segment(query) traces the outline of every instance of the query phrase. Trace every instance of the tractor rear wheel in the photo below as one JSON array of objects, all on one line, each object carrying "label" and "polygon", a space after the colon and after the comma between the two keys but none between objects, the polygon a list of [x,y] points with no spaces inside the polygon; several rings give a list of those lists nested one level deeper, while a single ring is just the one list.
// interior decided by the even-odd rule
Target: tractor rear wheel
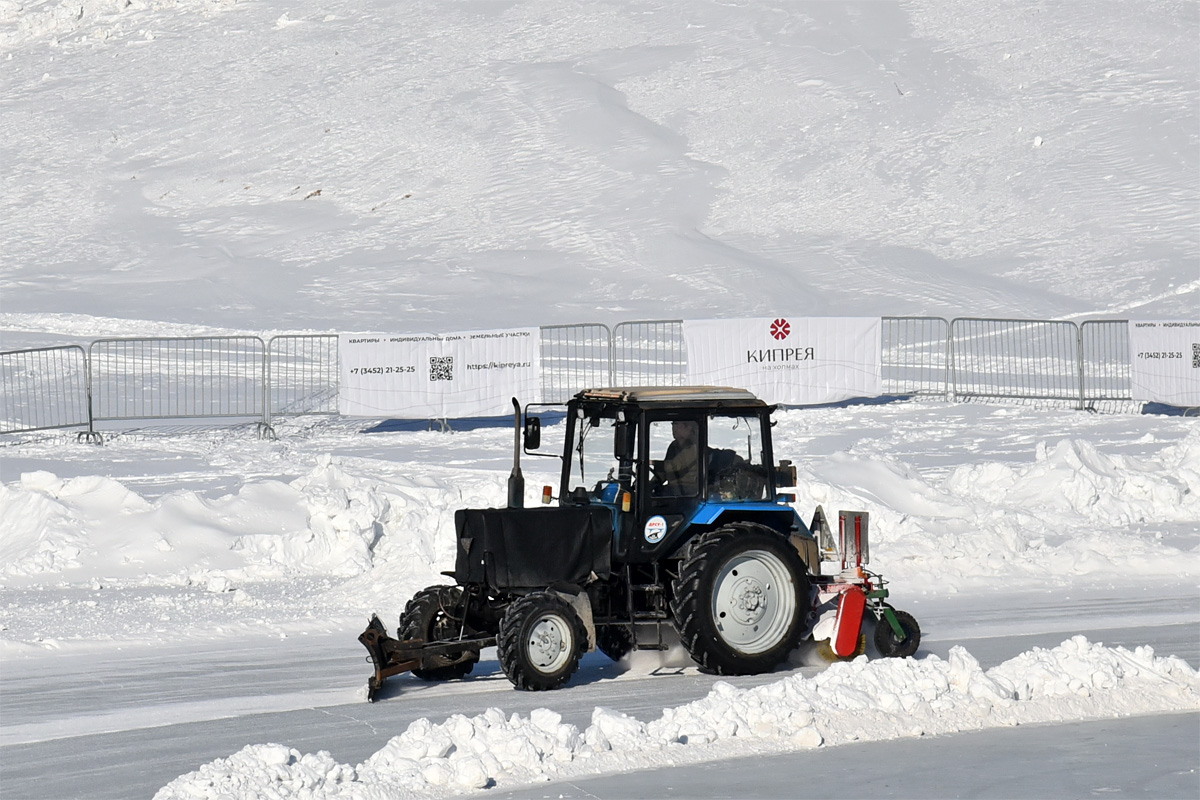
[{"label": "tractor rear wheel", "polygon": [[[398,635],[400,639],[420,639],[430,643],[458,637],[462,629],[462,621],[454,617],[461,612],[462,588],[457,586],[432,586],[417,592],[407,605],[399,620]],[[420,679],[428,681],[442,681],[462,678],[471,672],[478,659],[477,651],[465,660],[457,661],[463,654],[454,654],[426,657],[426,667],[413,669],[412,673]]]},{"label": "tractor rear wheel", "polygon": [[881,617],[875,624],[874,643],[882,656],[903,658],[914,655],[920,644],[921,632],[918,624],[914,617],[906,612],[891,609],[906,637],[903,641],[899,641],[893,629],[885,617]]},{"label": "tractor rear wheel", "polygon": [[681,640],[692,658],[706,671],[724,675],[755,674],[773,670],[797,645],[810,609],[810,584],[804,562],[785,538],[766,527],[750,523],[734,523],[698,536],[686,549],[673,588],[672,611]]},{"label": "tractor rear wheel", "polygon": [[500,623],[497,641],[498,657],[503,671],[517,689],[537,691],[555,689],[565,683],[577,669],[581,655],[587,647],[587,631],[572,606],[556,594],[549,592],[536,592],[518,599],[508,606]]}]

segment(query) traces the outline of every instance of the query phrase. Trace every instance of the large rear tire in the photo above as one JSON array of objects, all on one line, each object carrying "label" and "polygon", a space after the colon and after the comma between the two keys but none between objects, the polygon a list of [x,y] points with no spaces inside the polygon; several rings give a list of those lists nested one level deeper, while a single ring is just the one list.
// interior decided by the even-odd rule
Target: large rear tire
[{"label": "large rear tire", "polygon": [[773,670],[797,645],[810,609],[810,583],[804,561],[785,538],[768,528],[750,523],[733,523],[697,537],[688,547],[681,562],[678,578],[673,582],[672,610],[680,637],[687,651],[703,670],[724,675],[756,674]]},{"label": "large rear tire", "polygon": [[[458,637],[462,629],[462,622],[454,616],[461,613],[462,588],[457,586],[432,586],[417,592],[407,605],[399,620],[398,635],[400,639],[419,639],[429,642],[441,641]],[[467,654],[467,659],[458,661],[464,654],[460,653],[443,656],[431,656],[426,658],[426,667],[413,669],[412,673],[418,678],[428,681],[443,681],[463,678],[470,673],[478,659],[478,652]]]},{"label": "large rear tire", "polygon": [[497,645],[501,668],[516,688],[534,691],[555,689],[565,683],[577,669],[582,652],[587,649],[587,634],[584,625],[571,606],[558,595],[548,592],[536,592],[521,598],[509,605],[500,623]]}]

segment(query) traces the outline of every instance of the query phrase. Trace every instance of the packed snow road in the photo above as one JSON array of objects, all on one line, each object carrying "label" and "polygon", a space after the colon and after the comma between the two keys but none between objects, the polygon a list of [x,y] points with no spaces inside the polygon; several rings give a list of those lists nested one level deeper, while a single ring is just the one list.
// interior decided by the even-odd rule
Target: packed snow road
[{"label": "packed snow road", "polygon": [[[409,677],[395,679],[380,702],[368,705],[362,699],[367,668],[350,633],[287,638],[265,637],[252,641],[166,646],[154,649],[102,653],[71,659],[29,658],[5,665],[0,757],[4,796],[29,798],[150,796],[175,777],[255,742],[279,742],[303,752],[326,750],[339,762],[361,763],[420,717],[437,723],[455,714],[475,714],[490,706],[525,715],[542,706],[561,714],[563,722],[585,728],[596,706],[608,707],[646,722],[666,708],[704,697],[720,679],[742,688],[770,683],[792,674],[817,675],[821,667],[802,666],[768,675],[729,679],[701,674],[683,660],[639,654],[632,664],[615,665],[597,653],[588,657],[568,689],[546,694],[513,691],[493,659],[483,661],[469,680],[428,685]],[[1076,633],[1111,647],[1150,644],[1159,655],[1177,654],[1192,665],[1200,664],[1200,600],[1182,587],[1146,587],[1119,592],[1033,593],[930,601],[916,607],[928,630],[920,655],[947,658],[953,645],[964,645],[985,669],[1035,647],[1053,647]],[[942,748],[926,748],[924,759],[939,759]]]}]

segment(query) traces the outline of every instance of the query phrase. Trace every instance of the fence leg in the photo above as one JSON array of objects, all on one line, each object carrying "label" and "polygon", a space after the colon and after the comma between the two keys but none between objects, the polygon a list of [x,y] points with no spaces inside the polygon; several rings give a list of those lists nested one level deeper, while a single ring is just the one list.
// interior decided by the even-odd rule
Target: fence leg
[{"label": "fence leg", "polygon": [[1079,400],[1077,409],[1095,412],[1095,407],[1087,408],[1085,401],[1086,394],[1085,383],[1085,368],[1083,335],[1081,326],[1073,323],[1076,331],[1076,341],[1078,361]]},{"label": "fence leg", "polygon": [[91,380],[90,359],[86,359],[85,364],[87,378],[86,395],[88,418],[88,430],[77,435],[77,441],[84,441],[90,444],[101,445],[104,443],[103,437],[94,430],[94,422],[93,405],[91,385]]}]

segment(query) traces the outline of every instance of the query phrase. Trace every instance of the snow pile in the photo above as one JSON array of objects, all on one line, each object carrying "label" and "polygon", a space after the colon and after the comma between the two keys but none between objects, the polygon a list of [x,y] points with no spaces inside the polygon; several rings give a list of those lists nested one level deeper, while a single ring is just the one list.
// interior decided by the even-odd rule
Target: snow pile
[{"label": "snow pile", "polygon": [[411,479],[393,476],[386,483],[349,472],[326,455],[305,475],[289,483],[273,480],[245,482],[237,493],[209,500],[192,491],[176,491],[152,503],[112,479],[94,476],[63,480],[45,470],[23,474],[19,482],[0,486],[0,572],[13,586],[18,578],[57,578],[62,585],[84,585],[96,579],[177,585],[198,573],[242,581],[269,580],[304,574],[318,574],[344,578],[363,574],[378,566],[390,576],[427,573],[452,556],[452,537],[438,535],[453,528],[453,511],[464,502],[483,503],[502,492],[501,480],[489,473],[473,480]]},{"label": "snow pile", "polygon": [[1003,505],[1010,508],[1036,508],[1041,512],[1057,512],[1075,514],[1085,520],[1107,524],[1127,524],[1151,520],[1194,520],[1200,517],[1200,430],[1191,430],[1183,442],[1164,448],[1155,459],[1130,458],[1102,453],[1091,441],[1063,440],[1052,446],[1042,442],[1037,445],[1034,464],[1021,468],[1001,464],[965,465],[958,468],[947,482],[947,488],[956,493],[994,505]]},{"label": "snow pile", "polygon": [[[42,647],[65,640],[200,637],[217,633],[236,634],[266,618],[291,630],[323,627],[375,612],[393,620],[416,590],[446,580],[439,573],[454,562],[454,511],[463,506],[489,506],[505,492],[503,476],[465,468],[446,475],[424,465],[385,475],[363,473],[356,464],[324,455],[303,476],[290,481],[246,480],[234,493],[211,498],[192,490],[175,490],[151,501],[114,479],[90,475],[64,479],[44,470],[24,473],[18,481],[0,486],[0,589],[23,593],[19,604],[0,608],[0,643],[13,655],[29,643]],[[297,615],[298,598],[305,611]]]},{"label": "snow pile", "polygon": [[758,752],[780,752],[852,742],[1133,713],[1151,713],[1200,708],[1200,675],[1178,657],[1158,658],[1150,648],[1107,648],[1077,636],[1050,650],[1035,648],[986,672],[964,648],[953,647],[947,660],[936,658],[843,662],[810,679],[799,675],[744,691],[721,681],[704,699],[665,711],[649,724],[604,708],[593,709],[592,722],[583,732],[546,708],[509,716],[494,707],[472,717],[455,715],[439,725],[420,718],[356,768],[335,762],[325,750],[312,756],[277,744],[253,745],[174,780],[157,793],[156,800],[179,798],[379,798],[420,797],[694,761]]},{"label": "snow pile", "polygon": [[[1109,454],[1087,440],[1063,439],[1054,444],[1037,443],[1032,463],[979,462],[960,465],[939,482],[887,457],[862,458],[839,453],[809,466],[801,480],[801,509],[820,503],[827,509],[862,508],[872,513],[872,540],[887,552],[887,577],[916,580],[935,574],[940,582],[959,589],[1003,574],[1046,582],[1070,575],[1200,575],[1200,548],[1176,549],[1161,542],[1161,528],[1174,523],[1194,524],[1200,517],[1200,430],[1192,429],[1179,441],[1141,458]],[[1140,528],[1159,531],[1158,535],[1141,533]]]},{"label": "snow pile", "polygon": [[[64,480],[44,471],[23,474],[19,482],[0,487],[0,576],[52,579],[66,585],[84,585],[97,578],[177,585],[199,571],[241,581],[273,580],[301,574],[360,579],[347,588],[347,597],[375,587],[392,596],[398,584],[411,588],[453,562],[453,513],[460,507],[489,507],[504,495],[504,476],[490,471],[457,469],[441,475],[427,465],[382,473],[377,463],[323,456],[301,477],[288,483],[274,480],[248,481],[235,493],[209,500],[190,490],[175,491],[152,503],[110,478],[84,477]],[[820,503],[827,509],[864,507],[873,514],[873,539],[887,550],[891,575],[937,574],[993,578],[1003,573],[1043,578],[1059,574],[1154,573],[1168,567],[1178,574],[1200,574],[1200,551],[1183,552],[1129,532],[1132,524],[1200,521],[1200,431],[1192,431],[1184,440],[1144,459],[1109,455],[1085,440],[1063,440],[1052,446],[1038,443],[1033,463],[1017,465],[991,461],[959,466],[939,485],[906,465],[884,458],[869,460],[838,453],[809,467],[801,479],[801,514]]]}]

